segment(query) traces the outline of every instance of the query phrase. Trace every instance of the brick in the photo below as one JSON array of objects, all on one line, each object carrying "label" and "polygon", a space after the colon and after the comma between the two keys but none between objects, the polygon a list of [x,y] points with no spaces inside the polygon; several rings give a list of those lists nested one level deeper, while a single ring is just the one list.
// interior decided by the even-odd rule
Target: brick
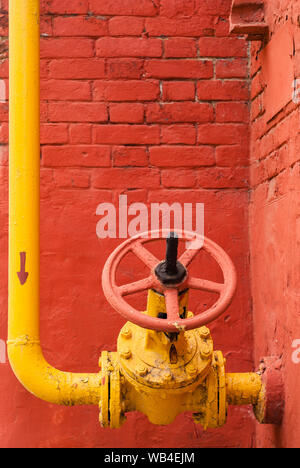
[{"label": "brick", "polygon": [[155,16],[158,12],[158,7],[156,1],[148,0],[90,0],[89,3],[90,9],[92,13],[96,14],[113,16],[117,15],[140,16]]},{"label": "brick", "polygon": [[1,122],[0,127],[0,141],[1,145],[6,144],[8,143],[9,135],[9,126],[7,122]]},{"label": "brick", "polygon": [[8,146],[6,145],[1,145],[0,148],[0,166],[8,166],[9,157],[9,153]]},{"label": "brick", "polygon": [[260,94],[252,101],[250,109],[251,113],[251,121],[253,121],[259,117],[264,111],[263,95],[261,94]]},{"label": "brick", "polygon": [[92,184],[94,188],[105,189],[116,189],[120,188],[125,189],[154,188],[160,186],[160,173],[157,169],[141,168],[113,168],[109,169],[104,169],[93,174]]},{"label": "brick", "polygon": [[100,126],[94,126],[94,142],[102,144],[112,144],[123,145],[130,144],[128,145],[140,144],[144,145],[149,144],[159,144],[160,138],[159,126],[154,125],[150,126],[142,125],[104,125]]},{"label": "brick", "polygon": [[96,103],[92,102],[53,102],[49,104],[49,117],[51,121],[56,122],[104,122],[108,120],[108,114],[107,109],[105,104]]},{"label": "brick", "polygon": [[0,102],[0,121],[3,122],[8,122],[9,110],[9,106],[7,102]]},{"label": "brick", "polygon": [[199,100],[208,101],[215,101],[222,100],[233,101],[241,100],[247,101],[249,98],[249,87],[247,81],[238,81],[230,80],[226,81],[216,80],[208,81],[204,80],[198,82],[197,89],[197,95]]},{"label": "brick", "polygon": [[183,144],[192,145],[196,144],[197,132],[195,126],[186,124],[187,125],[173,125],[165,126],[165,125],[161,127],[161,142],[164,144]]},{"label": "brick", "polygon": [[220,168],[214,167],[216,168],[206,168],[197,170],[198,180],[198,186],[205,189],[212,189],[235,188],[247,188],[249,184],[249,174],[247,168],[228,168],[226,167]]},{"label": "brick", "polygon": [[48,70],[49,60],[47,59],[41,59],[40,62],[40,77],[41,81],[49,78],[49,74]]},{"label": "brick", "polygon": [[190,170],[182,169],[181,170],[175,169],[169,169],[167,170],[163,170],[161,175],[163,187],[170,188],[191,188],[195,187],[197,182],[197,178],[196,174],[194,170]]},{"label": "brick", "polygon": [[0,59],[2,60],[6,60],[8,57],[8,50],[9,46],[8,43],[8,39],[6,38],[1,38],[0,45]]},{"label": "brick", "polygon": [[61,16],[53,19],[53,31],[55,36],[96,36],[96,37],[108,35],[108,24],[107,20],[102,18],[91,16],[85,16],[65,17]]},{"label": "brick", "polygon": [[162,36],[188,37],[211,36],[214,34],[214,18],[211,16],[204,16],[202,17],[198,17],[174,19],[160,17],[156,18],[150,18],[146,19],[145,28],[147,33],[151,36],[159,37]]},{"label": "brick", "polygon": [[251,51],[250,70],[250,76],[252,77],[258,72],[262,65],[261,56],[259,53],[259,50],[261,46],[259,42],[251,42],[251,46],[250,47]]},{"label": "brick", "polygon": [[52,22],[52,18],[49,14],[49,16],[43,15],[40,19],[40,33],[42,37],[45,36],[52,36],[53,34]]},{"label": "brick", "polygon": [[148,166],[148,158],[146,148],[142,147],[117,146],[113,148],[112,153],[113,165],[118,167],[135,166]]},{"label": "brick", "polygon": [[125,59],[107,59],[107,75],[108,79],[139,79],[142,77],[144,64],[143,60],[135,59],[123,58]]},{"label": "brick", "polygon": [[251,83],[251,98],[252,100],[261,93],[263,92],[266,86],[266,84],[264,80],[262,72],[258,72],[253,79]]},{"label": "brick", "polygon": [[217,166],[223,166],[227,167],[238,166],[247,166],[249,163],[249,146],[240,146],[236,145],[228,146],[222,146],[224,145],[216,147],[216,162]]},{"label": "brick", "polygon": [[236,102],[216,103],[216,122],[224,123],[229,122],[238,122],[249,123],[249,107],[248,103]]},{"label": "brick", "polygon": [[108,38],[100,38],[96,43],[96,53],[98,57],[107,57],[111,58],[116,57],[162,57],[162,41],[158,39],[130,38],[127,37],[119,38],[106,37]]},{"label": "brick", "polygon": [[8,6],[9,0],[1,0],[0,3],[0,11],[3,12],[7,13],[8,11]]},{"label": "brick", "polygon": [[204,124],[198,126],[198,143],[202,144],[215,145],[247,144],[248,144],[249,130],[248,125],[236,124]]},{"label": "brick", "polygon": [[230,30],[228,16],[227,18],[223,17],[220,16],[216,21],[215,28],[215,36],[218,37],[228,37],[230,34]]},{"label": "brick", "polygon": [[41,101],[40,104],[40,121],[43,122],[48,122],[48,103],[46,102]]},{"label": "brick", "polygon": [[122,103],[118,103],[116,104],[110,104],[109,109],[110,118],[110,122],[115,123],[144,123],[144,105],[135,103],[134,104]]},{"label": "brick", "polygon": [[100,59],[83,59],[60,59],[51,61],[49,67],[49,73],[51,78],[72,79],[97,79],[105,77],[105,61]]},{"label": "brick", "polygon": [[41,144],[60,144],[67,143],[68,141],[68,125],[64,124],[41,124],[40,129],[40,136]]},{"label": "brick", "polygon": [[199,48],[200,56],[203,57],[247,57],[247,43],[245,39],[233,38],[219,38],[203,37],[199,39]]},{"label": "brick", "polygon": [[144,27],[144,18],[138,17],[123,17],[114,17],[109,20],[109,34],[112,36],[139,36],[143,33]]},{"label": "brick", "polygon": [[195,39],[181,38],[170,38],[164,41],[164,52],[165,50],[164,56],[167,58],[180,58],[197,57],[197,45]]},{"label": "brick", "polygon": [[3,78],[8,78],[9,74],[9,63],[7,58],[3,58],[5,59],[0,60],[0,77]]},{"label": "brick", "polygon": [[248,65],[247,60],[243,59],[231,59],[229,60],[218,60],[216,64],[216,78],[246,78],[248,75]]},{"label": "brick", "polygon": [[192,16],[197,13],[197,5],[195,0],[161,0],[160,7],[160,15],[170,18],[179,17],[188,17]]},{"label": "brick", "polygon": [[150,104],[149,105],[146,112],[146,120],[150,123],[173,123],[171,122],[194,123],[209,122],[213,121],[214,117],[213,107],[209,104],[200,103],[183,102],[179,103],[169,103],[161,105],[156,103]]},{"label": "brick", "polygon": [[65,169],[61,170],[57,169],[54,172],[54,180],[56,185],[60,188],[79,188],[84,189],[90,187],[90,174],[85,173],[81,170],[71,170]]},{"label": "brick", "polygon": [[46,13],[63,14],[83,14],[88,12],[88,0],[72,0],[72,2],[59,0],[51,0],[51,2],[48,0],[41,0],[41,11]]},{"label": "brick", "polygon": [[191,79],[198,79],[213,78],[213,63],[209,61],[205,60],[185,60],[184,62],[181,60],[152,60],[150,61],[146,61],[145,68],[146,76],[155,78],[166,79],[184,78]]},{"label": "brick", "polygon": [[67,145],[63,146],[46,146],[42,148],[42,155],[43,165],[46,167],[77,167],[75,166],[84,167],[108,167],[110,164],[110,149],[108,146],[90,145],[76,145],[70,146]]},{"label": "brick", "polygon": [[41,99],[49,100],[70,101],[90,100],[91,96],[91,91],[89,83],[76,80],[41,80]]},{"label": "brick", "polygon": [[195,86],[194,82],[184,81],[175,82],[177,81],[173,81],[169,82],[163,82],[163,101],[186,101],[190,100],[195,101]]},{"label": "brick", "polygon": [[138,81],[132,80],[130,81],[122,81],[122,84],[118,81],[96,81],[94,84],[94,99],[99,100],[105,100],[118,102],[119,101],[149,101],[156,100],[160,94],[159,81]]},{"label": "brick", "polygon": [[94,47],[93,40],[85,38],[76,39],[74,38],[47,38],[41,38],[41,58],[57,58],[89,57],[93,57],[94,53]]},{"label": "brick", "polygon": [[209,166],[214,165],[215,161],[214,152],[213,148],[206,146],[199,147],[191,146],[154,146],[149,149],[150,157],[150,163],[155,166],[162,167],[190,167]]},{"label": "brick", "polygon": [[69,128],[69,134],[70,144],[87,144],[91,143],[92,137],[92,125],[90,124],[71,124]]},{"label": "brick", "polygon": [[214,0],[213,2],[209,0],[198,0],[197,2],[196,0],[197,10],[197,14],[200,15],[207,14],[220,16],[218,15],[229,15],[231,8],[232,1],[230,0]]}]

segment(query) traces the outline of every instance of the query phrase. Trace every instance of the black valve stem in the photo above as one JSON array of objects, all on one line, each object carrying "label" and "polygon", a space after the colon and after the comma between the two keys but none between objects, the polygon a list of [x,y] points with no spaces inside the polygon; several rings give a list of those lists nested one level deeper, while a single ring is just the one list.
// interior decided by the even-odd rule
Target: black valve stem
[{"label": "black valve stem", "polygon": [[175,276],[178,272],[177,266],[178,248],[178,235],[174,232],[170,232],[170,233],[167,239],[166,261],[166,271],[168,275],[173,275]]},{"label": "black valve stem", "polygon": [[176,285],[182,283],[186,276],[187,272],[185,268],[178,260],[178,247],[179,241],[178,236],[176,232],[170,232],[167,238],[167,242],[166,257],[165,261],[158,264],[155,270],[155,273],[159,281],[164,285]]}]

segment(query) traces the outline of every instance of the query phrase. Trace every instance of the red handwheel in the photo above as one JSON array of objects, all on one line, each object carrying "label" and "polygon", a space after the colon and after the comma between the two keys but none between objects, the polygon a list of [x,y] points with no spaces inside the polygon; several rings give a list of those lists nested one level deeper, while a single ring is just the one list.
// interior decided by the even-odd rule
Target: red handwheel
[{"label": "red handwheel", "polygon": [[[166,332],[176,332],[198,328],[211,322],[220,316],[230,304],[236,290],[237,278],[235,267],[226,252],[214,242],[195,233],[177,230],[176,233],[170,233],[168,229],[144,233],[129,239],[119,246],[110,256],[105,265],[102,276],[102,284],[105,297],[114,309],[129,321],[143,328]],[[185,289],[194,289],[218,293],[219,297],[216,303],[210,308],[204,312],[191,318],[181,319],[180,312],[178,294]],[[167,318],[165,319],[148,316],[128,304],[123,298],[135,293],[144,291],[149,289],[153,289],[165,295]],[[218,263],[223,273],[224,283],[219,283],[189,276],[187,268],[201,249],[210,254]],[[121,261],[129,252],[133,252],[150,270],[149,276],[142,280],[120,286],[116,285],[116,272]],[[165,261],[160,261],[145,247],[147,243],[167,238],[167,253]],[[188,242],[189,247],[181,256],[177,261],[178,241]]]}]

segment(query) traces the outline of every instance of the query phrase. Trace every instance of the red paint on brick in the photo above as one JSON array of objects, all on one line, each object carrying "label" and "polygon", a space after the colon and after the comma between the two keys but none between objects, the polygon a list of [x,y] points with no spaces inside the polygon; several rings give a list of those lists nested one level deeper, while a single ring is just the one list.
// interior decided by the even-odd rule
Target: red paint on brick
[{"label": "red paint on brick", "polygon": [[59,60],[52,60],[49,65],[49,73],[51,78],[68,79],[97,79],[105,77],[105,61],[101,59],[63,59]]},{"label": "red paint on brick", "polygon": [[101,101],[105,100],[118,102],[123,101],[154,101],[158,98],[160,93],[159,82],[157,81],[137,81],[132,80],[128,81],[122,81],[122,84],[118,81],[94,81],[94,99]]},{"label": "red paint on brick", "polygon": [[[101,290],[100,279],[105,260],[121,240],[97,238],[96,227],[100,217],[95,213],[99,204],[107,202],[118,204],[120,194],[128,195],[128,203],[205,203],[205,233],[229,252],[238,270],[239,284],[236,297],[225,318],[212,325],[215,346],[225,352],[229,372],[253,370],[248,235],[248,174],[249,126],[246,113],[249,96],[247,44],[243,39],[227,37],[230,0],[67,0],[41,0],[41,42],[41,311],[42,342],[47,359],[57,367],[66,370],[98,372],[98,357],[102,350],[114,350],[119,329],[124,322],[108,305]],[[227,426],[206,432],[192,422],[190,414],[183,414],[169,427],[154,427],[141,415],[132,414],[125,425],[116,433],[99,428],[98,408],[60,408],[37,400],[19,385],[8,365],[0,365],[1,414],[0,429],[2,446],[49,447],[141,447],[146,446],[169,447],[251,447],[254,439],[254,421],[243,408],[230,409]],[[263,125],[253,125],[253,135],[261,135],[252,144],[260,153],[261,161],[253,172],[253,180],[260,181],[282,170],[284,158],[295,161],[297,149],[286,148],[289,126],[295,126],[294,120],[280,123],[273,143],[273,132],[264,133]],[[0,223],[7,227],[8,147],[8,100],[0,104]],[[7,230],[5,226],[0,233],[0,300],[3,317],[0,321],[0,339],[6,338],[7,282]],[[204,259],[193,266],[196,275],[214,279],[219,274],[212,263]],[[1,37],[0,78],[8,82],[8,45],[6,37]],[[135,280],[141,272],[139,262],[131,261],[130,267],[124,266],[126,281]],[[190,310],[202,313],[208,298],[196,295],[191,297]],[[1,2],[3,21],[1,35],[7,35],[7,0]],[[273,188],[280,195],[284,188],[284,179]],[[138,307],[143,311],[146,303],[141,300]],[[257,63],[251,74],[260,69],[261,64]],[[256,119],[264,111],[255,110]],[[28,411],[32,418],[28,431]]]},{"label": "red paint on brick", "polygon": [[146,61],[145,66],[146,76],[154,78],[169,79],[179,78],[190,79],[198,79],[213,78],[213,66],[212,62],[204,60],[197,61],[193,60],[185,60],[184,62],[180,60],[152,60],[150,61]]},{"label": "red paint on brick", "polygon": [[96,37],[108,35],[108,24],[107,19],[90,16],[76,16],[74,17],[58,17],[54,18],[53,23],[53,29],[54,35],[59,36],[96,36]]},{"label": "red paint on brick", "polygon": [[57,102],[49,104],[49,115],[50,119],[54,122],[77,122],[104,122],[108,120],[108,116],[107,107],[105,104],[100,104],[92,102],[76,102],[68,103]]},{"label": "red paint on brick", "polygon": [[98,57],[161,57],[162,53],[162,41],[158,39],[130,38],[100,38],[96,44],[96,53]]},{"label": "red paint on brick", "polygon": [[214,165],[214,153],[213,148],[206,146],[201,147],[175,146],[165,146],[163,147],[153,147],[149,149],[150,155],[150,161],[152,165],[160,167],[182,167],[186,166],[191,167],[207,166]]},{"label": "red paint on brick", "polygon": [[181,103],[153,104],[149,104],[146,113],[147,122],[151,123],[155,123],[157,122],[167,124],[175,122],[184,123],[182,122],[197,123],[209,122],[213,121],[213,108],[210,104],[202,103],[181,102]]},{"label": "red paint on brick", "polygon": [[187,100],[195,101],[195,84],[189,81],[187,82],[180,81],[176,82],[172,81],[163,83],[163,99],[166,101],[189,101]]},{"label": "red paint on brick", "polygon": [[197,45],[195,39],[181,38],[170,38],[164,42],[164,49],[166,58],[176,58],[180,57],[184,58],[191,57],[197,57]]},{"label": "red paint on brick", "polygon": [[151,126],[141,125],[102,125],[94,127],[94,142],[101,144],[139,144],[143,145],[148,144],[158,144],[160,140],[159,126],[155,125]]},{"label": "red paint on brick", "polygon": [[300,208],[299,199],[299,150],[299,103],[293,101],[293,77],[297,76],[300,60],[298,46],[291,46],[298,43],[299,27],[297,23],[295,8],[296,3],[291,1],[281,2],[271,0],[265,3],[265,19],[270,29],[271,37],[267,46],[263,48],[255,43],[251,44],[252,108],[251,116],[252,126],[250,147],[251,179],[252,186],[249,216],[250,216],[251,264],[255,351],[255,363],[258,367],[261,358],[265,356],[282,356],[282,365],[280,372],[284,382],[285,400],[284,418],[281,426],[257,426],[256,435],[256,447],[261,448],[298,448],[300,444],[300,430],[298,422],[300,417],[300,406],[297,395],[300,384],[299,364],[293,363],[292,356],[296,348],[292,347],[294,341],[300,338],[299,309],[299,292],[300,274],[299,251],[300,234],[299,225]]}]

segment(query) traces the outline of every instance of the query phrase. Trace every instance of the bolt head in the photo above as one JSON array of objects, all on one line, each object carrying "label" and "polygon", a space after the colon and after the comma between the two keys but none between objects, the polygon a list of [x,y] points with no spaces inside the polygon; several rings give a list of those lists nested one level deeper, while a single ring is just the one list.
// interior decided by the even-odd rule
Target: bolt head
[{"label": "bolt head", "polygon": [[202,345],[200,352],[202,358],[206,358],[210,357],[212,353],[211,349],[207,343],[206,343]]},{"label": "bolt head", "polygon": [[137,374],[141,376],[145,376],[148,372],[148,371],[147,367],[141,364],[137,366],[136,370]]},{"label": "bolt head", "polygon": [[200,332],[200,336],[202,339],[206,339],[210,337],[210,331],[207,327],[203,327],[198,331]]},{"label": "bolt head", "polygon": [[170,382],[172,379],[172,375],[170,371],[168,370],[164,373],[163,378],[163,380],[166,382]]},{"label": "bolt head", "polygon": [[131,358],[132,354],[130,349],[128,348],[124,348],[121,352],[121,354],[120,352],[121,358],[122,358],[127,360]]},{"label": "bolt head", "polygon": [[197,373],[197,369],[194,365],[190,365],[188,366],[187,366],[186,370],[188,374],[192,377],[194,377]]},{"label": "bolt head", "polygon": [[128,328],[127,328],[123,329],[123,330],[121,334],[122,338],[127,339],[131,339],[132,335],[132,331]]}]

